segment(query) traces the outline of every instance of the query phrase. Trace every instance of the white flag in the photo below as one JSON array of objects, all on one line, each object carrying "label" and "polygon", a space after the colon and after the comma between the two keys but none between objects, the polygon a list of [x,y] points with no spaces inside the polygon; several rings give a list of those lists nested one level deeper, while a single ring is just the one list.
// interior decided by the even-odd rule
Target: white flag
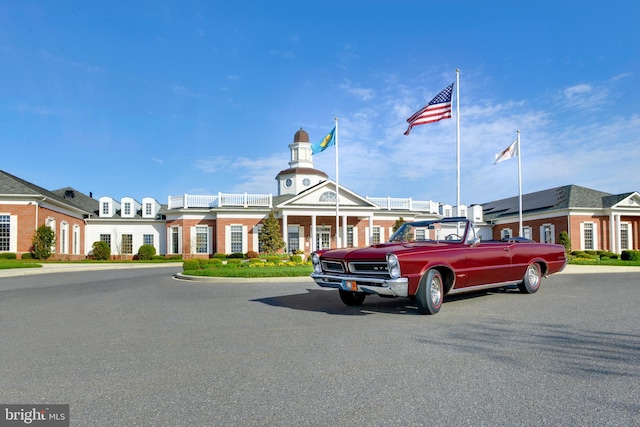
[{"label": "white flag", "polygon": [[495,160],[494,164],[496,164],[504,160],[507,160],[512,158],[513,157],[519,156],[517,144],[517,138],[512,144],[500,153],[495,154]]}]

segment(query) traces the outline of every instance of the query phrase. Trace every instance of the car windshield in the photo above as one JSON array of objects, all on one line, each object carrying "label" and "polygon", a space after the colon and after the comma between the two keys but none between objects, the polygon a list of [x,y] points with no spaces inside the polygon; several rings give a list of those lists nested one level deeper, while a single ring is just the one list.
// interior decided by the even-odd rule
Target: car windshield
[{"label": "car windshield", "polygon": [[404,223],[389,239],[390,242],[436,242],[441,241],[462,242],[467,222],[462,220],[458,221],[444,220],[446,221],[428,221]]}]

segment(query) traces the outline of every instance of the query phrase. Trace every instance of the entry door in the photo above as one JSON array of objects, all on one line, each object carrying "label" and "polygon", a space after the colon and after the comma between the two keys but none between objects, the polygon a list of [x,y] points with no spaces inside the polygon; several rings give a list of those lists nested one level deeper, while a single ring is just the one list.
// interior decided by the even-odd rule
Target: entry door
[{"label": "entry door", "polygon": [[317,231],[316,238],[317,246],[316,250],[330,249],[331,232],[329,228],[318,228]]}]

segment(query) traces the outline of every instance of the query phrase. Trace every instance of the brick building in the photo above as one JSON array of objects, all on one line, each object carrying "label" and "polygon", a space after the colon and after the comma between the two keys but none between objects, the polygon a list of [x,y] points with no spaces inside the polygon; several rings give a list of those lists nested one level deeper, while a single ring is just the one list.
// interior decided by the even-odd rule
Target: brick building
[{"label": "brick building", "polygon": [[[327,174],[314,168],[308,133],[300,128],[289,147],[291,154],[288,167],[276,175],[278,194],[229,194],[169,196],[167,205],[148,197],[139,202],[128,196],[118,199],[83,194],[70,187],[50,191],[0,170],[0,252],[29,253],[32,236],[39,225],[50,225],[56,234],[54,257],[64,259],[83,259],[90,253],[93,242],[100,240],[109,243],[113,256],[131,259],[143,244],[154,245],[158,254],[178,254],[184,257],[208,257],[216,253],[233,253],[260,252],[258,237],[264,220],[272,213],[279,221],[287,252],[301,251],[307,254],[319,248],[364,246],[385,241],[391,234],[393,225],[400,218],[407,221],[453,216],[456,207],[430,201],[416,201],[410,198],[364,197],[328,179]],[[640,194],[633,192],[616,195],[572,185],[523,195],[523,236],[537,241],[557,242],[560,232],[567,231],[575,249],[601,249],[619,253],[625,249],[638,249],[640,242]],[[459,215],[472,218],[482,239],[496,239],[518,235],[519,225],[519,199],[514,197],[483,204],[459,207]]]}]

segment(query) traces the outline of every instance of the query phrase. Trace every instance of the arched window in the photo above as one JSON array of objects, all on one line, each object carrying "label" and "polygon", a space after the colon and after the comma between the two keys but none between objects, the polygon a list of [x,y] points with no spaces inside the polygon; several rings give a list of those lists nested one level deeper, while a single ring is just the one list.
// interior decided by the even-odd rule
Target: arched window
[{"label": "arched window", "polygon": [[336,196],[335,192],[331,191],[326,191],[320,195],[319,202],[322,203],[335,203],[336,201]]}]

